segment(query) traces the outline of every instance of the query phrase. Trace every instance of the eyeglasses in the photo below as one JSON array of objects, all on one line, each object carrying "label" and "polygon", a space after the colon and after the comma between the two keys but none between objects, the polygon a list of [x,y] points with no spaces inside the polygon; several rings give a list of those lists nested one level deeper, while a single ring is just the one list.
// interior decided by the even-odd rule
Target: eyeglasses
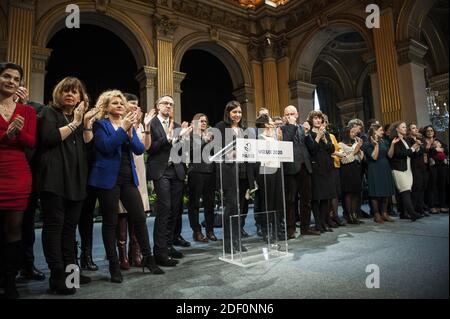
[{"label": "eyeglasses", "polygon": [[167,107],[167,105],[174,106],[174,103],[167,101],[163,101],[158,104],[166,105]]}]

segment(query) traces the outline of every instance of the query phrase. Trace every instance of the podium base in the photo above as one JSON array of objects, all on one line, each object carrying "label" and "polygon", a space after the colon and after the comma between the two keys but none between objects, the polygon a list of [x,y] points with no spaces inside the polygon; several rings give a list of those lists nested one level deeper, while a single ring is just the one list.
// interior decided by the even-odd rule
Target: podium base
[{"label": "podium base", "polygon": [[273,250],[266,253],[262,253],[248,252],[240,254],[241,253],[236,253],[232,255],[228,254],[219,258],[219,260],[235,265],[242,267],[250,267],[258,264],[271,262],[277,260],[288,257],[293,257],[293,253],[285,252],[287,251],[281,251]]}]

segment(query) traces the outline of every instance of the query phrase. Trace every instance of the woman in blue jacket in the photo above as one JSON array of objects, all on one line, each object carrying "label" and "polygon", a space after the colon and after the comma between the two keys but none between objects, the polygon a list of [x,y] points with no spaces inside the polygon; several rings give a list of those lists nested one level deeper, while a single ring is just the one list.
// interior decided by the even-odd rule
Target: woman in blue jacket
[{"label": "woman in blue jacket", "polygon": [[137,238],[142,251],[143,257],[142,265],[143,269],[147,268],[154,274],[160,274],[165,273],[156,266],[150,247],[146,218],[140,194],[138,190],[138,181],[135,164],[133,158],[133,154],[139,155],[144,152],[144,146],[137,136],[134,126],[138,121],[138,114],[134,112],[126,113],[126,99],[120,91],[115,90],[104,92],[97,101],[97,108],[100,109],[99,120],[94,123],[93,128],[94,132],[95,160],[89,178],[89,185],[98,188],[100,210],[103,215],[102,235],[109,264],[109,268],[112,282],[121,283],[123,279],[120,270],[116,247],[116,228],[118,219],[119,199],[128,213],[134,227]]}]

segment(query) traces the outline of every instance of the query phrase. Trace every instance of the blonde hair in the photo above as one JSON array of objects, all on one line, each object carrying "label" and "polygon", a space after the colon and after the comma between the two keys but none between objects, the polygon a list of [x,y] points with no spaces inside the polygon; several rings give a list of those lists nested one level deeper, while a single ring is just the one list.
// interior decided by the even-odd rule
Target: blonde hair
[{"label": "blonde hair", "polygon": [[96,116],[96,119],[102,119],[107,117],[108,113],[108,107],[110,103],[113,98],[118,97],[121,99],[125,109],[127,109],[127,101],[125,97],[121,91],[117,90],[109,90],[111,91],[106,91],[101,94],[97,100],[95,107],[100,110],[99,111]]}]

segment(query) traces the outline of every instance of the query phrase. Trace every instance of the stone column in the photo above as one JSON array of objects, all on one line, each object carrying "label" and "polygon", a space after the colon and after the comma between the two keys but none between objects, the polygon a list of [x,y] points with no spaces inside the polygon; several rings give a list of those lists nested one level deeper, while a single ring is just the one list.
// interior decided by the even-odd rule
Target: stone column
[{"label": "stone column", "polygon": [[256,111],[261,107],[265,107],[264,89],[263,70],[262,63],[260,62],[262,58],[261,51],[258,43],[253,39],[248,46],[248,50],[249,56],[251,63],[253,79],[254,87],[254,98]]},{"label": "stone column", "polygon": [[316,85],[309,83],[301,81],[293,81],[289,83],[290,95],[290,104],[291,104],[297,107],[299,114],[299,118],[301,122],[305,122],[310,111],[314,110],[314,92],[316,88]]},{"label": "stone column", "polygon": [[397,59],[397,55],[395,45],[394,20],[392,10],[390,7],[381,12],[380,21],[380,28],[374,28],[373,31],[375,52],[381,100],[382,122],[385,123],[391,123],[400,120],[402,116],[401,105]]},{"label": "stone column", "polygon": [[339,108],[341,117],[341,122],[343,126],[347,125],[348,121],[355,118],[363,119],[364,115],[363,104],[364,101],[362,97],[357,97],[359,98],[354,98],[344,101],[338,103],[335,105]]},{"label": "stone column", "polygon": [[289,79],[290,61],[289,56],[287,51],[288,43],[287,39],[282,38],[277,41],[276,46],[277,65],[278,75],[278,82],[279,104],[279,109],[278,114],[272,114],[275,115],[283,115],[284,109],[289,103]]},{"label": "stone column", "polygon": [[182,107],[181,102],[181,92],[182,94],[181,86],[181,82],[183,81],[187,74],[182,72],[175,71],[173,72],[174,90],[174,96],[173,94],[175,105],[174,114],[174,118],[177,122],[181,123],[182,120],[188,120],[189,122],[189,119],[182,119],[181,110]]},{"label": "stone column", "polygon": [[381,100],[380,93],[379,80],[376,66],[375,57],[372,55],[364,55],[363,60],[368,64],[370,80],[371,82],[372,95],[374,111],[374,115],[375,119],[382,120],[383,116],[382,117]]},{"label": "stone column", "polygon": [[270,114],[274,115],[279,113],[279,104],[278,81],[278,73],[276,60],[275,55],[275,49],[274,44],[268,36],[264,41],[263,46],[263,59],[262,63],[263,69],[264,87],[264,91],[265,107],[269,109]]},{"label": "stone column", "polygon": [[34,1],[30,0],[10,0],[8,10],[8,42],[6,58],[7,61],[16,63],[22,66],[24,73],[23,79],[25,87],[29,87],[31,80],[31,73],[32,39],[34,23]]},{"label": "stone column", "polygon": [[237,101],[242,105],[243,119],[244,125],[251,127],[255,127],[256,111],[255,103],[254,99],[255,93],[253,88],[246,86],[233,90],[233,95],[235,96]]},{"label": "stone column", "polygon": [[157,72],[157,68],[149,66],[145,66],[137,73],[136,79],[139,83],[140,91],[140,104],[143,111],[147,111],[151,109],[154,105],[156,99],[155,94],[156,82]]},{"label": "stone column", "polygon": [[429,118],[427,106],[425,72],[425,64],[423,63],[423,59],[428,49],[426,46],[414,40],[411,39],[397,44],[399,71],[399,80],[402,103],[402,108],[401,119],[407,122],[413,122],[420,126],[423,126],[429,123]]},{"label": "stone column", "polygon": [[177,26],[168,16],[162,15],[164,16],[154,16],[157,48],[158,85],[158,96],[166,94],[173,96],[174,92],[173,73],[173,35],[177,27]]}]

